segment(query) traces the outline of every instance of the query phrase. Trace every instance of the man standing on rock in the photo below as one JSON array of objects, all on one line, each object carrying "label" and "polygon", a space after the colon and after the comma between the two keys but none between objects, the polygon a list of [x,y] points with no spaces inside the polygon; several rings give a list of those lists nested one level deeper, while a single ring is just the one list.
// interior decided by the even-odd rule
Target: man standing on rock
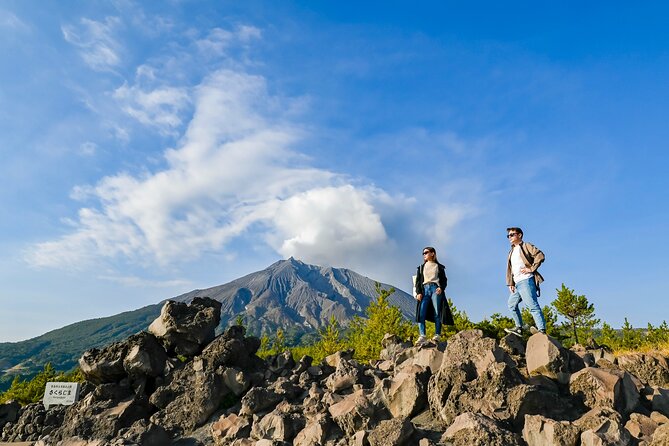
[{"label": "man standing on rock", "polygon": [[508,255],[506,275],[506,283],[511,293],[508,300],[508,305],[515,323],[515,327],[510,329],[505,328],[505,332],[521,336],[524,327],[519,306],[520,302],[524,300],[529,307],[536,326],[529,328],[532,333],[540,332],[545,333],[546,329],[545,319],[541,307],[538,302],[540,291],[539,285],[544,279],[537,270],[545,258],[543,252],[530,243],[523,241],[523,230],[518,227],[507,228],[507,236],[511,244],[511,249]]}]

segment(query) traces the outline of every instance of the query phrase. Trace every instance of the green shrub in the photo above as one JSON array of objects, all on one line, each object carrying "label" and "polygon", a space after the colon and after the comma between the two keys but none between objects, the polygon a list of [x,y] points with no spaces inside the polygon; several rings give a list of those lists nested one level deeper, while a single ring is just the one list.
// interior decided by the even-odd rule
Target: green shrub
[{"label": "green shrub", "polygon": [[22,380],[19,374],[15,377],[9,389],[0,395],[0,404],[12,400],[16,401],[22,405],[41,401],[44,395],[45,387],[47,382],[83,382],[84,378],[81,372],[78,368],[71,372],[59,372],[54,369],[50,362],[44,366],[44,370],[40,372],[30,380]]}]

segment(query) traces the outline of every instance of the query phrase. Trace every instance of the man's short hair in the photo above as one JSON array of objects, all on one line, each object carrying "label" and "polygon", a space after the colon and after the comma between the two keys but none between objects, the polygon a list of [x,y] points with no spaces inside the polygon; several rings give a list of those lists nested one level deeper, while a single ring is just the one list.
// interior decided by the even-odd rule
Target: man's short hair
[{"label": "man's short hair", "polygon": [[519,233],[522,237],[523,233],[523,232],[521,228],[517,227],[510,227],[508,228],[507,229],[507,233],[511,231],[513,231]]}]

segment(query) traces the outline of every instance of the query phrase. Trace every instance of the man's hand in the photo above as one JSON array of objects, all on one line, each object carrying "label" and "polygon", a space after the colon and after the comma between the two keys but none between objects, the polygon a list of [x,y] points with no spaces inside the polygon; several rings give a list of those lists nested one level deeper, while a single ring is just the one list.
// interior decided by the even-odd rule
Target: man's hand
[{"label": "man's hand", "polygon": [[416,297],[417,301],[421,301],[423,296],[422,294],[417,294]]},{"label": "man's hand", "polygon": [[436,294],[440,295],[442,294],[442,290],[439,286],[436,290]]},{"label": "man's hand", "polygon": [[524,267],[520,269],[520,272],[524,274],[527,274],[532,273],[531,269],[526,267]]},{"label": "man's hand", "polygon": [[515,293],[516,291],[516,287],[513,285],[512,285],[508,287],[511,293]]}]

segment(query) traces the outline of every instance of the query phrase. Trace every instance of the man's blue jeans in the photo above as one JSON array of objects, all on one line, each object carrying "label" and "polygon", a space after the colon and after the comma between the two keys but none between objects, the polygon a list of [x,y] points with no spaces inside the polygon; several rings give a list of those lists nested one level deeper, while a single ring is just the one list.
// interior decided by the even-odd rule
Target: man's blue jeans
[{"label": "man's blue jeans", "polygon": [[546,327],[543,313],[538,301],[537,289],[534,276],[516,283],[516,291],[509,296],[508,302],[508,306],[511,311],[516,327],[523,327],[523,323],[519,305],[521,301],[525,301],[528,306],[533,317],[536,325],[539,330],[544,331]]},{"label": "man's blue jeans", "polygon": [[419,319],[419,332],[420,336],[425,336],[426,332],[426,326],[425,321],[429,305],[434,306],[435,322],[435,330],[437,335],[441,335],[441,300],[444,295],[444,291],[440,294],[436,294],[437,285],[433,283],[423,285],[423,297],[421,301]]}]

